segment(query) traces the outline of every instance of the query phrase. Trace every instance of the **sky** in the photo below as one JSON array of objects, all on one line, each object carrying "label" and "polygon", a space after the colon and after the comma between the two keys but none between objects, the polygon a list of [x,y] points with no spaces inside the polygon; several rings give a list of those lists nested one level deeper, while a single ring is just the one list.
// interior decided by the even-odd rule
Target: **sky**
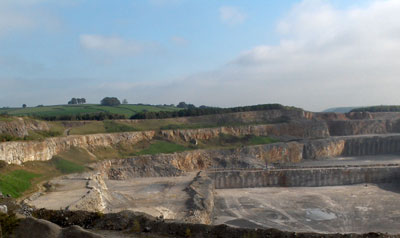
[{"label": "sky", "polygon": [[65,104],[73,97],[86,98],[89,103],[99,103],[103,97],[110,96],[127,99],[129,103],[176,104],[181,101],[194,104],[225,107],[271,103],[278,103],[318,111],[331,107],[400,104],[400,0],[282,0],[278,1],[254,0],[46,0],[0,0],[0,106],[20,107],[23,103],[29,106]]}]

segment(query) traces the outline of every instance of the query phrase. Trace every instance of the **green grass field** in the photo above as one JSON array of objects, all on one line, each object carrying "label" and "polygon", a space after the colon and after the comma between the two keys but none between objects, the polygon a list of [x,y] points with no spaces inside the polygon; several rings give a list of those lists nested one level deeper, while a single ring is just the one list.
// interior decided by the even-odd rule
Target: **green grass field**
[{"label": "green grass field", "polygon": [[76,163],[70,161],[57,157],[55,158],[53,158],[53,162],[57,170],[58,169],[61,173],[65,174],[72,173],[76,173],[83,172],[85,169],[85,167]]},{"label": "green grass field", "polygon": [[50,116],[73,115],[91,113],[107,112],[109,113],[125,115],[128,118],[133,115],[139,112],[150,111],[170,111],[179,110],[179,108],[168,106],[159,106],[141,105],[127,104],[116,106],[104,106],[96,104],[84,104],[80,105],[62,105],[48,106],[38,107],[16,108],[0,108],[0,114],[8,113],[8,115],[19,116]]},{"label": "green grass field", "polygon": [[42,182],[58,176],[66,174],[84,172],[87,164],[96,161],[86,150],[76,148],[72,148],[56,156],[52,160],[46,161],[36,161],[26,162],[23,166],[17,165],[8,165],[4,163],[0,163],[0,191],[4,194],[10,194],[12,197],[17,198],[24,194],[26,194],[35,191],[35,185]]},{"label": "green grass field", "polygon": [[169,142],[165,141],[154,141],[146,148],[138,152],[134,153],[134,155],[152,155],[162,153],[172,153],[185,151],[190,149],[182,145]]},{"label": "green grass field", "polygon": [[18,197],[25,191],[31,187],[31,180],[39,175],[23,170],[15,170],[8,173],[0,175],[0,189],[3,194],[9,194],[13,197]]},{"label": "green grass field", "polygon": [[274,143],[279,142],[279,140],[272,138],[264,136],[251,136],[249,140],[247,141],[247,145],[258,145]]}]

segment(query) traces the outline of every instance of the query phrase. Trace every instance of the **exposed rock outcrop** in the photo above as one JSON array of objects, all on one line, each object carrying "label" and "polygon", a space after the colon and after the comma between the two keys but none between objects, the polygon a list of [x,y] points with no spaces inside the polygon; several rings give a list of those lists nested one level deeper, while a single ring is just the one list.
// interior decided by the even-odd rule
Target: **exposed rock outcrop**
[{"label": "exposed rock outcrop", "polygon": [[[108,134],[78,135],[74,136],[50,138],[39,141],[21,141],[0,143],[0,159],[10,164],[21,164],[28,161],[44,161],[49,160],[54,156],[73,147],[77,147],[93,151],[97,148],[102,147],[116,146],[121,144],[132,145],[144,140],[150,140],[157,136],[173,141],[196,142],[200,140],[209,140],[217,137],[222,133],[237,136],[251,135],[264,136],[273,136],[288,140],[314,139],[327,138],[333,135],[338,136],[390,133],[400,132],[400,113],[357,113],[347,114],[325,113],[314,113],[297,110],[272,110],[266,111],[235,113],[207,116],[207,120],[211,118],[218,120],[232,120],[236,123],[263,122],[274,120],[284,116],[290,118],[291,122],[273,124],[220,127],[216,128],[188,129],[118,133]],[[339,139],[334,138],[324,141],[317,140],[304,148],[304,158],[317,158],[343,155],[343,142]],[[292,148],[291,150],[284,149],[285,146],[278,145],[262,153],[262,157],[272,161],[300,161],[302,156],[293,155],[301,150],[294,151],[295,146],[289,144],[285,147]],[[21,123],[27,128],[48,129],[47,124],[39,121],[19,119],[16,123]],[[195,118],[185,118],[180,120],[198,120],[199,116]],[[358,118],[370,118],[367,120],[362,120]],[[3,128],[20,128],[11,126]],[[278,156],[277,153],[283,153],[283,156]],[[79,125],[86,122],[78,122]]]},{"label": "exposed rock outcrop", "polygon": [[189,209],[189,215],[183,220],[186,222],[192,223],[207,224],[211,224],[214,206],[214,183],[212,179],[208,176],[206,172],[200,171],[190,185],[185,189],[191,198],[189,200],[187,204]]},{"label": "exposed rock outcrop", "polygon": [[160,132],[163,137],[169,140],[173,140],[180,139],[186,142],[188,142],[194,139],[199,140],[207,140],[218,137],[222,133],[237,136],[249,135],[264,136],[274,136],[292,138],[324,138],[329,136],[329,131],[326,123],[319,121],[297,121],[295,122],[274,124],[262,125],[253,125],[233,127],[206,128],[200,129],[174,130],[165,130]]},{"label": "exposed rock outcrop", "polygon": [[222,133],[238,136],[246,135],[275,136],[279,136],[289,138],[321,138],[329,136],[328,129],[324,123],[320,122],[315,122],[305,121],[303,122],[297,122],[267,125],[254,125],[235,127],[230,127],[212,128],[189,130],[168,130],[159,132],[153,131],[100,134],[49,138],[42,141],[21,141],[0,143],[0,159],[10,164],[21,164],[28,161],[43,161],[50,160],[53,156],[58,154],[73,147],[78,147],[92,151],[99,147],[115,146],[119,144],[132,145],[144,140],[150,140],[157,135],[172,141],[178,141],[182,140],[186,142],[193,140],[207,140],[218,137]]},{"label": "exposed rock outcrop", "polygon": [[369,166],[335,167],[329,167],[298,169],[278,169],[246,171],[218,171],[209,173],[209,176],[215,179],[215,185],[216,189],[242,188],[263,187],[310,187],[329,186],[348,185],[366,183],[386,183],[398,180],[400,177],[400,166],[383,166],[375,165],[373,166]]},{"label": "exposed rock outcrop", "polygon": [[98,134],[78,136],[58,137],[46,139],[42,141],[21,141],[0,143],[0,159],[10,164],[21,164],[28,161],[44,161],[49,160],[54,156],[73,147],[77,147],[86,149],[90,151],[95,149],[98,147],[105,147],[114,146],[118,144],[126,144],[133,145],[143,140],[150,140],[154,137],[155,133],[154,131],[147,131],[145,132],[131,132],[108,134]]},{"label": "exposed rock outcrop", "polygon": [[109,200],[108,189],[101,175],[96,173],[91,175],[88,179],[86,186],[89,190],[82,198],[74,202],[68,206],[67,210],[83,210],[87,211],[100,212],[104,210],[107,206],[107,198]]},{"label": "exposed rock outcrop", "polygon": [[288,143],[279,143],[264,145],[244,147],[235,149],[196,150],[171,154],[163,154],[140,156],[122,160],[105,161],[98,164],[98,169],[110,179],[114,179],[118,180],[137,177],[153,177],[176,176],[182,175],[185,172],[201,170],[213,168],[265,168],[266,162],[271,163],[276,162],[280,163],[289,162],[298,162],[302,159],[303,149],[303,144],[294,142]]},{"label": "exposed rock outcrop", "polygon": [[361,136],[357,137],[353,136],[343,137],[335,137],[317,140],[309,141],[304,143],[303,159],[320,159],[332,157],[345,156],[355,156],[372,155],[385,154],[400,153],[400,135],[396,134],[388,135],[381,135]]}]

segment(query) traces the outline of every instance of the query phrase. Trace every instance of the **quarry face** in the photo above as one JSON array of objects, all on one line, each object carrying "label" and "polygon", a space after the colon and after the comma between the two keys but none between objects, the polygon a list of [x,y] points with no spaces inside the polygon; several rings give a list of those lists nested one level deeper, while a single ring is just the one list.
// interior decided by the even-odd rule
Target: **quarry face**
[{"label": "quarry face", "polygon": [[[281,141],[275,143],[231,148],[199,149],[176,153],[135,156],[125,159],[104,160],[91,165],[92,172],[68,175],[48,181],[46,190],[29,197],[24,201],[37,208],[97,211],[108,213],[129,210],[143,212],[164,219],[185,222],[217,225],[224,224],[234,227],[253,228],[274,228],[286,231],[328,233],[354,233],[383,232],[393,234],[400,233],[400,139],[399,114],[381,114],[355,115],[302,113],[291,116],[293,121],[265,126],[250,126],[188,130],[173,130],[157,132],[134,132],[130,134],[98,135],[95,140],[88,134],[85,139],[73,137],[74,141],[83,141],[82,147],[90,151],[97,143],[110,145],[128,140],[133,147],[139,141],[161,136],[171,141],[177,140],[190,141],[194,140],[205,141],[217,137],[221,131],[237,136],[252,134],[273,136]],[[65,148],[73,141],[67,137],[47,144],[58,148],[49,150],[55,153],[63,148],[56,147],[58,142]],[[39,153],[24,147],[23,154]],[[17,160],[7,159],[20,162],[23,157],[19,155]],[[279,117],[285,112],[273,112]],[[15,148],[17,142],[9,145]],[[253,119],[259,117],[251,113]]]}]

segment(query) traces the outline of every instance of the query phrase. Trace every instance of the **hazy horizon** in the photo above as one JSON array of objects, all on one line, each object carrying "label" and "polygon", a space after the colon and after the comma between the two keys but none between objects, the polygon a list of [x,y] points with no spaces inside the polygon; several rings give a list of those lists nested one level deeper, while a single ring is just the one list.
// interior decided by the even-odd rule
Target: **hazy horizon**
[{"label": "hazy horizon", "polygon": [[176,0],[111,1],[67,0],[0,0],[0,107],[20,107],[23,103],[29,106],[66,104],[72,97],[85,97],[89,103],[98,103],[103,97],[114,96],[132,103],[165,104],[176,104],[181,101],[195,104],[225,107],[272,103],[299,107],[312,111],[319,111],[334,107],[348,107],[354,105],[365,105],[400,104],[400,96],[396,90],[400,84],[396,76],[400,74],[398,57],[400,53],[400,1],[392,0],[306,0],[300,1],[292,0],[268,2],[262,0],[248,1],[240,0],[202,1]]}]

